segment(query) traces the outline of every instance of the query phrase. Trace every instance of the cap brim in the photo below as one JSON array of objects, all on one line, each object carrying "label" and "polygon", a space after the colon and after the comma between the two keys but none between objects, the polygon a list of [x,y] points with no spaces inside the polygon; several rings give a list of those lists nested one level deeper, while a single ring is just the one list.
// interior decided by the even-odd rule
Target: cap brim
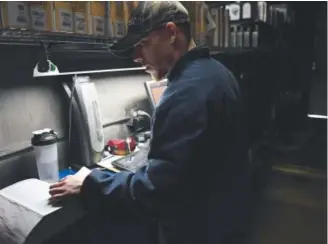
[{"label": "cap brim", "polygon": [[110,49],[113,54],[122,58],[131,58],[134,54],[134,47],[140,40],[148,35],[148,33],[144,32],[136,33],[128,32],[124,37],[120,39],[110,47]]}]

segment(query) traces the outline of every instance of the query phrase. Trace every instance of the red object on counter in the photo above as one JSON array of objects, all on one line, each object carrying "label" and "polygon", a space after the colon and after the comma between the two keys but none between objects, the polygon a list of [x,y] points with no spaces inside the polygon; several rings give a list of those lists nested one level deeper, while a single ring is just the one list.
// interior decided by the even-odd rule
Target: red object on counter
[{"label": "red object on counter", "polygon": [[116,155],[125,155],[129,154],[129,147],[130,145],[130,149],[132,153],[135,150],[136,146],[136,140],[131,137],[129,137],[130,139],[129,146],[128,145],[128,144],[126,139],[113,139],[108,141],[107,145],[109,149],[111,154]]}]

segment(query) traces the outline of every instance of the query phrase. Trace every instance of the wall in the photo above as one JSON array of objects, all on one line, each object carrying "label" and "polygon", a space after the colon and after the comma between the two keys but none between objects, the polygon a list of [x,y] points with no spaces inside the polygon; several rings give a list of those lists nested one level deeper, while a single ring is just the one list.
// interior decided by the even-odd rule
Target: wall
[{"label": "wall", "polygon": [[[98,95],[100,110],[103,120],[103,124],[119,120],[126,117],[126,110],[137,107],[150,113],[150,105],[144,86],[144,82],[150,80],[150,76],[144,74],[144,70],[140,72],[134,72],[128,76],[119,73],[115,74],[110,77],[104,74],[91,75],[91,80],[95,83]],[[106,142],[109,138],[114,138],[127,136],[128,131],[126,125],[117,125],[104,128],[105,138]]]},{"label": "wall", "polygon": [[[30,140],[32,136],[32,131],[42,128],[50,127],[57,131],[60,137],[65,137],[66,121],[65,119],[66,107],[62,98],[63,94],[60,89],[59,83],[55,83],[53,79],[43,79],[42,83],[29,77],[21,78],[18,82],[14,77],[7,74],[2,76],[0,87],[0,176],[0,188],[26,178],[37,176],[34,159],[30,145]],[[59,160],[63,165],[65,152],[65,142],[60,142],[58,146],[59,150]]]},{"label": "wall", "polygon": [[[30,146],[30,140],[33,130],[49,127],[57,131],[61,140],[58,145],[60,164],[62,168],[66,164],[68,120],[68,100],[61,85],[62,81],[71,82],[71,77],[44,78],[32,79],[32,70],[37,61],[38,53],[36,49],[16,47],[12,48],[0,46],[1,57],[0,62],[0,158],[0,189],[21,180],[32,177],[37,177],[35,162],[32,148]],[[136,103],[138,107],[149,111],[149,105],[143,83],[151,78],[142,71],[134,72],[128,78],[125,73],[117,73],[95,74],[91,75],[91,79],[96,85],[101,113],[104,123],[113,121],[125,116],[125,110]],[[61,71],[83,70],[78,67],[95,69],[100,58],[96,61],[85,59],[78,60],[79,56],[75,57],[66,53],[65,59],[60,59],[58,53],[55,62]],[[105,128],[105,139],[121,137],[127,134],[126,125],[117,125]],[[106,60],[98,67],[105,68],[122,68],[124,61]]]}]

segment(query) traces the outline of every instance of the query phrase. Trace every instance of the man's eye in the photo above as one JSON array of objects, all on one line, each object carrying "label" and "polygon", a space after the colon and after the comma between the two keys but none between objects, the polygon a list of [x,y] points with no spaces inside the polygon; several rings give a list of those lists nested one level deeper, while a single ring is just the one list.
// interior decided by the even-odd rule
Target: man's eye
[{"label": "man's eye", "polygon": [[142,46],[146,46],[148,43],[148,41],[146,40],[144,40],[140,42],[141,47]]},{"label": "man's eye", "polygon": [[142,49],[143,45],[142,43],[138,43],[136,46],[136,48],[140,49],[141,47]]}]

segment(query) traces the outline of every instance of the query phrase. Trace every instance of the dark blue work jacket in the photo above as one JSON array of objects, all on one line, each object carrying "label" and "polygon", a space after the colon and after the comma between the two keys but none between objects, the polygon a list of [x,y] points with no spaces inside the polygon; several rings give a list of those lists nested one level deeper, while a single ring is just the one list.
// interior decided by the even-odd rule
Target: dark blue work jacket
[{"label": "dark blue work jacket", "polygon": [[208,244],[231,243],[231,239],[240,228],[242,221],[249,182],[246,144],[239,89],[233,74],[219,62],[210,57],[208,48],[198,47],[191,50],[179,60],[167,76],[169,83],[155,111],[153,123],[148,164],[135,173],[121,172],[114,175],[109,175],[102,171],[94,170],[86,179],[82,187],[82,198],[87,208],[93,209],[102,207],[113,208],[119,206],[157,220],[159,225],[159,243],[176,244]]}]

